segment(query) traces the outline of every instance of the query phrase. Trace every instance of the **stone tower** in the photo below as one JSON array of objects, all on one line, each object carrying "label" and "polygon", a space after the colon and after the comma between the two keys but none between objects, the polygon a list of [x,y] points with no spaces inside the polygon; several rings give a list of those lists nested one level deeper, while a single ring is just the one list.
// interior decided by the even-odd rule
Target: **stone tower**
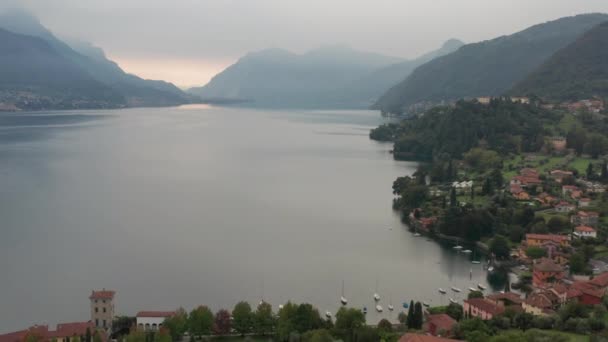
[{"label": "stone tower", "polygon": [[91,322],[99,329],[110,330],[113,318],[114,318],[114,299],[115,291],[108,290],[104,289],[97,291],[93,290],[89,298],[90,299],[91,315]]}]

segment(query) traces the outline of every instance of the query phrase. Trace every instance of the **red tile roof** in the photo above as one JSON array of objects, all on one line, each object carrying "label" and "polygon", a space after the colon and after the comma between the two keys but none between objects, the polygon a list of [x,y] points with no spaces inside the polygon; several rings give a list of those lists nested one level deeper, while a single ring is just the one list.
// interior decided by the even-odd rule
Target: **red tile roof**
[{"label": "red tile roof", "polygon": [[437,337],[430,335],[417,334],[409,333],[404,334],[399,340],[399,342],[460,342],[462,341],[452,339]]},{"label": "red tile roof", "polygon": [[141,311],[137,313],[136,317],[169,317],[175,315],[175,311]]},{"label": "red tile roof", "polygon": [[533,265],[533,271],[548,272],[562,272],[563,268],[550,259],[546,258],[543,258],[537,263]]},{"label": "red tile roof", "polygon": [[589,216],[590,217],[597,217],[600,215],[596,212],[588,211],[579,211],[577,214],[578,216],[585,217]]},{"label": "red tile roof", "polygon": [[532,293],[525,301],[526,304],[534,307],[544,309],[553,307],[553,303],[551,299],[547,294],[543,293]]},{"label": "red tile roof", "polygon": [[27,334],[34,334],[41,337],[45,340],[47,339],[46,336],[48,336],[48,326],[44,325],[39,326],[35,326],[19,331],[0,335],[0,342],[23,342]]},{"label": "red tile roof", "polygon": [[427,323],[432,324],[438,329],[436,330],[442,330],[447,331],[451,330],[453,326],[457,323],[457,321],[453,319],[453,318],[446,314],[438,314],[434,315],[431,315],[427,316]]},{"label": "red tile roof", "polygon": [[79,322],[58,324],[56,330],[49,332],[50,337],[67,337],[76,335],[77,336],[85,335],[87,328],[93,333],[95,332],[95,325],[91,321],[87,322]]},{"label": "red tile roof", "polygon": [[484,298],[473,298],[463,301],[469,305],[493,315],[497,315],[504,312],[504,308],[496,303]]},{"label": "red tile roof", "polygon": [[92,293],[89,298],[92,299],[102,299],[110,300],[114,298],[115,292],[116,291],[107,290],[103,289],[105,290],[97,291],[92,291]]},{"label": "red tile roof", "polygon": [[546,240],[550,240],[556,242],[556,243],[560,243],[565,240],[569,240],[569,237],[565,235],[549,234],[526,234],[526,239]]},{"label": "red tile roof", "polygon": [[575,227],[575,230],[579,232],[596,232],[596,230],[591,227],[587,226],[579,226]]},{"label": "red tile roof", "polygon": [[588,282],[596,286],[604,288],[608,287],[608,272],[605,272],[596,276]]},{"label": "red tile roof", "polygon": [[507,300],[517,304],[522,304],[523,300],[518,294],[511,292],[506,292],[502,293],[497,293],[491,294],[486,297],[487,299],[496,301]]}]

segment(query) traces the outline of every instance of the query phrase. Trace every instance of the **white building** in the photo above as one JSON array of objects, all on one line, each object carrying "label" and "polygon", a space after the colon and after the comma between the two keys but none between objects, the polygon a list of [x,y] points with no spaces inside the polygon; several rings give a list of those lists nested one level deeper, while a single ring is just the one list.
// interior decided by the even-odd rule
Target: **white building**
[{"label": "white building", "polygon": [[136,316],[136,320],[137,328],[142,331],[157,331],[162,325],[165,319],[174,315],[176,313],[173,311],[139,311]]},{"label": "white building", "polygon": [[595,238],[597,237],[597,233],[595,229],[591,227],[587,226],[579,226],[575,227],[574,235],[580,238]]}]

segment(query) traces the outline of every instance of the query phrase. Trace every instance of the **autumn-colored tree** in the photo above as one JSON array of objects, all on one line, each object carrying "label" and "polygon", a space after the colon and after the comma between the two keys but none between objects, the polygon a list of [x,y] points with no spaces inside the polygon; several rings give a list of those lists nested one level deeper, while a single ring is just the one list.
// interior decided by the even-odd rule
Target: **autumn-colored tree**
[{"label": "autumn-colored tree", "polygon": [[214,333],[220,335],[225,335],[231,333],[231,316],[229,312],[225,309],[221,309],[215,314],[214,325]]}]

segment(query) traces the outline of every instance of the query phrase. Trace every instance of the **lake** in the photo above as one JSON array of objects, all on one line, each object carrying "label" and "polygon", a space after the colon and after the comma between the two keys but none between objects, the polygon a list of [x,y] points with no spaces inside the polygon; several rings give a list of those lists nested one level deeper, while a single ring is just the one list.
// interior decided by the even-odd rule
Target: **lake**
[{"label": "lake", "polygon": [[[414,237],[391,209],[393,179],[414,172],[416,164],[392,160],[391,145],[372,141],[367,137],[370,129],[385,121],[376,111],[269,111],[199,106],[173,108],[0,114],[0,215],[1,219],[0,260],[0,334],[38,324],[89,320],[89,291],[104,288],[116,290],[116,313],[131,316],[142,310],[171,310],[181,306],[190,309],[202,303],[214,309],[231,308],[239,300],[271,302],[274,308],[288,300],[313,303],[322,312],[337,312],[343,280],[350,306],[368,308],[368,321],[374,323],[383,317],[395,320],[403,302],[415,299],[436,305],[447,304],[449,295],[440,296],[436,288],[456,286],[464,290],[457,297],[464,298],[468,287],[487,282],[481,265],[472,265],[468,257],[420,237]],[[375,313],[372,295],[378,290],[385,313]],[[393,313],[386,311],[389,301],[396,307]]]}]

